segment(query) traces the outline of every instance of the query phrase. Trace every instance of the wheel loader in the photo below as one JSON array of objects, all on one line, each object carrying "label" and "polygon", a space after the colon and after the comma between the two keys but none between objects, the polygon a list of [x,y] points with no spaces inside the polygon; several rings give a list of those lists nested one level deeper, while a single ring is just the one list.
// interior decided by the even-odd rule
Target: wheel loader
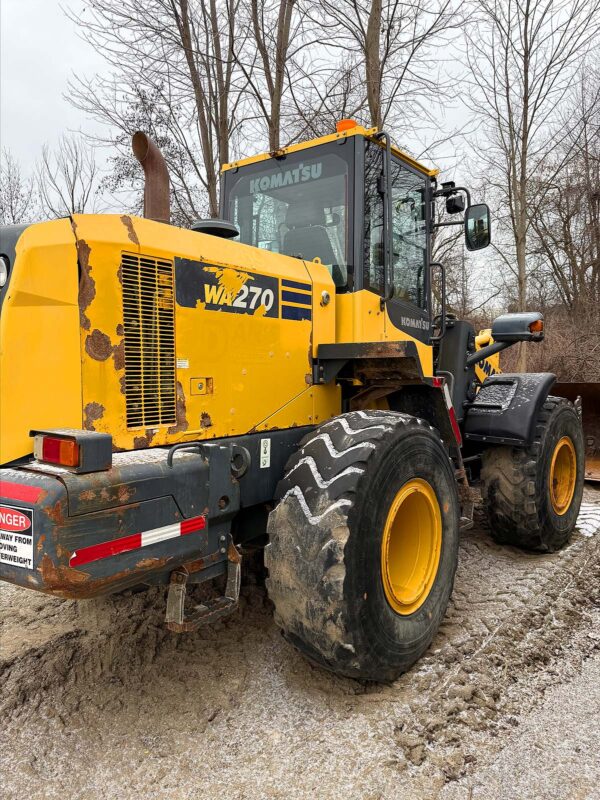
[{"label": "wheel loader", "polygon": [[[166,585],[166,625],[175,632],[191,631],[234,611],[238,599],[242,555],[263,546],[268,590],[283,636],[313,662],[347,677],[392,681],[424,654],[442,620],[454,583],[460,529],[472,525],[474,485],[480,485],[492,536],[499,542],[545,553],[563,547],[573,530],[581,501],[584,476],[584,445],[579,408],[551,393],[554,374],[502,374],[498,353],[517,342],[541,342],[545,323],[538,312],[499,315],[488,332],[479,332],[446,311],[443,264],[432,262],[432,236],[441,226],[463,225],[466,249],[476,252],[490,243],[490,213],[484,204],[472,204],[469,189],[438,181],[437,174],[394,145],[388,133],[343,120],[330,135],[222,166],[220,219],[200,220],[187,230],[169,224],[169,174],[157,146],[141,131],[133,136],[133,149],[145,172],[144,215],[78,215],[37,224],[4,227],[1,234],[0,578],[63,598],[88,598],[137,586]],[[187,594],[191,585],[215,579],[216,597],[194,606]]]}]

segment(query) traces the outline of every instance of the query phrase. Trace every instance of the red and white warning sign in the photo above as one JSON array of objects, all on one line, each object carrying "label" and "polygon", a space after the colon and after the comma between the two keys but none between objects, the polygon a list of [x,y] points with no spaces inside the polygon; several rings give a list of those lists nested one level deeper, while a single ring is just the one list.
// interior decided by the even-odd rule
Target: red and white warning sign
[{"label": "red and white warning sign", "polygon": [[33,569],[33,510],[29,509],[10,506],[0,505],[0,563],[27,569]]}]

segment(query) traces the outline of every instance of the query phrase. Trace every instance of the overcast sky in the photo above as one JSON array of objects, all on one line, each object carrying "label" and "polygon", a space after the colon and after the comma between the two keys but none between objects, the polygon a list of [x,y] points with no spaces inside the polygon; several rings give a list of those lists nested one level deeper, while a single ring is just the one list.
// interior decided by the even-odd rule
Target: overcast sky
[{"label": "overcast sky", "polygon": [[[27,170],[37,158],[44,143],[54,144],[61,133],[69,129],[90,131],[94,126],[81,112],[71,107],[63,96],[68,90],[68,81],[73,72],[91,74],[103,70],[103,59],[78,37],[76,27],[66,16],[58,0],[0,0],[1,45],[0,60],[0,145],[10,150]],[[84,0],[68,0],[67,5],[78,11],[85,8]]]},{"label": "overcast sky", "polygon": [[[101,56],[80,38],[75,24],[69,20],[62,8],[66,7],[85,15],[86,0],[0,0],[1,45],[0,58],[0,146],[11,151],[27,173],[32,169],[45,143],[54,146],[61,134],[70,130],[94,133],[100,125],[69,104],[64,96],[68,91],[69,78],[75,73],[89,76],[107,69]],[[437,149],[436,165],[448,168],[456,162],[455,141],[448,140],[445,147]],[[448,132],[464,123],[456,107],[449,106],[441,111],[442,125]],[[415,130],[414,141],[407,140],[399,143],[411,147],[416,154],[420,153],[423,137]],[[95,153],[100,166],[107,155],[106,151]]]}]

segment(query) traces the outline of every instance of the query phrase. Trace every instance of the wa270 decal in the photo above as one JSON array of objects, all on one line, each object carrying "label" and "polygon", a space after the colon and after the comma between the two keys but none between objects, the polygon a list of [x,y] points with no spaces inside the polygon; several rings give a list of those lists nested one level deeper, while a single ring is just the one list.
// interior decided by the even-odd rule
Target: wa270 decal
[{"label": "wa270 decal", "polygon": [[206,309],[277,318],[279,314],[279,282],[277,278],[256,273],[239,271],[233,268],[217,266],[185,259],[175,259],[176,302],[181,306],[195,308],[202,303]]},{"label": "wa270 decal", "polygon": [[193,308],[201,306],[208,310],[268,317],[300,320],[311,319],[312,294],[310,284],[283,280],[283,296],[280,301],[280,283],[278,278],[253,272],[241,271],[231,267],[221,267],[202,262],[175,258],[175,271],[176,299],[178,306]]}]

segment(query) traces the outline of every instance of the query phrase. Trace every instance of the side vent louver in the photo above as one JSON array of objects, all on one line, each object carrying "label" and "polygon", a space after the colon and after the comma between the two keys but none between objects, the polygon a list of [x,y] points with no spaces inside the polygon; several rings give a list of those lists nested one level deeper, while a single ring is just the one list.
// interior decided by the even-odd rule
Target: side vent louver
[{"label": "side vent louver", "polygon": [[142,256],[123,254],[121,264],[122,277],[125,354],[125,387],[127,428],[149,427],[176,423],[176,381],[175,364],[173,264],[168,261]]}]

